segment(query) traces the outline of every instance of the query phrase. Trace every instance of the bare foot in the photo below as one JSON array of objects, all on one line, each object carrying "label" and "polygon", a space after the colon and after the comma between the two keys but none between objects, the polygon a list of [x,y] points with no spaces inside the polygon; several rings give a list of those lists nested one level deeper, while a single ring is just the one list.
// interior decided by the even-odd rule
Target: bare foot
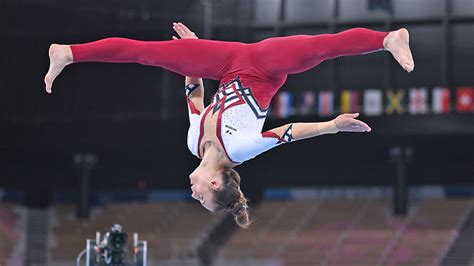
[{"label": "bare foot", "polygon": [[398,29],[400,30],[390,32],[385,38],[383,43],[385,49],[391,53],[397,61],[402,67],[404,69],[408,72],[412,72],[414,68],[414,61],[410,50],[409,43],[409,32],[404,28]]},{"label": "bare foot", "polygon": [[49,69],[44,79],[46,87],[46,91],[49,93],[53,92],[51,90],[52,84],[57,76],[58,76],[65,67],[73,62],[72,52],[69,45],[65,45],[51,44],[49,51],[50,64]]}]

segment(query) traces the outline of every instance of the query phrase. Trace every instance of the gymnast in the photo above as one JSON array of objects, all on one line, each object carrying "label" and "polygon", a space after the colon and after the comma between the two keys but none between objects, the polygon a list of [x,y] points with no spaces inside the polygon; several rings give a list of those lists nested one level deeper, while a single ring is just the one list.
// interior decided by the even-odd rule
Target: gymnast
[{"label": "gymnast", "polygon": [[[271,99],[287,79],[288,74],[300,73],[316,66],[325,60],[343,56],[359,55],[384,50],[390,52],[403,69],[410,73],[414,68],[414,63],[409,46],[409,32],[404,28],[389,32],[375,31],[363,28],[355,28],[334,34],[304,35],[271,38],[252,44],[200,39],[182,23],[173,23],[173,27],[181,39],[174,36],[172,41],[141,41],[122,38],[108,38],[89,43],[70,45],[52,44],[49,49],[50,67],[44,79],[47,93],[51,93],[53,81],[68,64],[86,62],[137,63],[145,65],[158,66],[185,76],[185,91],[187,98],[190,125],[187,138],[187,145],[192,154],[201,159],[201,163],[190,175],[192,197],[197,200],[207,209],[213,212],[227,211],[231,213],[240,227],[247,228],[250,223],[247,200],[240,188],[240,175],[232,168],[276,146],[294,141],[326,134],[334,134],[338,132],[368,132],[372,129],[365,123],[357,119],[358,114],[341,114],[331,121],[307,123],[291,123],[261,133]],[[204,91],[202,78],[219,80],[220,84],[209,105],[205,107],[203,101]]]}]

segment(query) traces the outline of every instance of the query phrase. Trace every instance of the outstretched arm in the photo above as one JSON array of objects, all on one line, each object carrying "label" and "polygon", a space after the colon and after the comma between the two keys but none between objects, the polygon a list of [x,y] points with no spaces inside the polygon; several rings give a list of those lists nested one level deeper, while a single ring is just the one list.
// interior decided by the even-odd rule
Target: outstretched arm
[{"label": "outstretched arm", "polygon": [[339,132],[370,132],[371,128],[365,123],[357,119],[359,113],[354,113],[352,114],[342,114],[332,120],[325,122],[301,123],[293,123],[278,127],[254,136],[250,137],[244,142],[236,144],[234,155],[233,159],[237,162],[242,162],[253,158],[262,153],[282,144],[294,141],[326,134],[333,134]]},{"label": "outstretched arm", "polygon": [[[194,107],[200,112],[204,109],[204,87],[202,78],[186,77],[185,80],[186,96],[187,94],[188,101],[191,101]],[[181,39],[198,39],[194,32],[193,32],[183,24],[179,22],[177,23],[173,23],[173,28],[177,34]],[[178,40],[179,38],[173,35],[172,40]]]},{"label": "outstretched arm", "polygon": [[292,138],[285,142],[287,142],[295,140],[299,140],[313,137],[325,134],[334,134],[340,131],[349,132],[370,132],[371,128],[365,123],[355,118],[360,114],[356,113],[351,114],[342,114],[332,120],[325,122],[294,123],[289,124],[267,131],[273,133],[281,138]]}]

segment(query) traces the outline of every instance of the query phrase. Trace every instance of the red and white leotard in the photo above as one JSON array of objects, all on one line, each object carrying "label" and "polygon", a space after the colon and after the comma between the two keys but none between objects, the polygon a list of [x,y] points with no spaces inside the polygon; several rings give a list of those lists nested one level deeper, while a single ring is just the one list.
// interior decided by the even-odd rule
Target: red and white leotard
[{"label": "red and white leotard", "polygon": [[200,150],[201,140],[203,136],[204,121],[209,112],[217,113],[216,135],[230,160],[235,163],[240,163],[248,160],[280,144],[291,141],[291,130],[281,137],[270,131],[261,133],[267,113],[267,109],[261,108],[250,87],[245,87],[240,78],[238,76],[236,79],[227,84],[222,84],[218,90],[214,95],[210,104],[201,112],[196,109],[191,100],[188,99],[188,108],[190,123],[187,140],[188,147],[192,154],[201,158]]},{"label": "red and white leotard", "polygon": [[261,133],[267,109],[273,96],[284,83],[288,74],[299,73],[314,67],[325,60],[336,57],[369,53],[383,49],[383,41],[388,33],[361,28],[356,28],[335,34],[305,35],[271,38],[253,44],[196,39],[187,39],[168,41],[140,41],[122,38],[108,38],[93,42],[71,46],[74,62],[100,62],[133,63],[162,67],[185,76],[207,78],[221,81],[221,85],[209,106],[200,113],[190,103],[189,108],[191,125],[188,136],[188,146],[192,153],[199,157],[199,147],[203,132],[204,118],[208,112],[218,112],[217,136],[231,161],[238,163],[248,160],[277,145],[291,140],[291,126],[282,137],[270,132]]}]

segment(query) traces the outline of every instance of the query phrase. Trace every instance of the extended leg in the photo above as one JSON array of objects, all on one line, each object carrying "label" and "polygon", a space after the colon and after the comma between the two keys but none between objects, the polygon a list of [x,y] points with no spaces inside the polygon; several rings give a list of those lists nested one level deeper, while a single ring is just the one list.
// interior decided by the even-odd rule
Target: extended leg
[{"label": "extended leg", "polygon": [[363,54],[377,51],[385,49],[391,52],[404,69],[409,72],[413,70],[414,65],[408,43],[408,32],[404,29],[392,32],[380,32],[362,28],[357,28],[334,34],[325,34],[312,36],[304,35],[275,38],[268,39],[254,45],[253,52],[256,64],[268,74],[271,76],[280,76],[290,74],[299,73],[314,67],[325,60],[337,57]]},{"label": "extended leg", "polygon": [[208,40],[193,39],[166,41],[149,42],[120,38],[110,38],[84,44],[66,46],[68,45],[52,45],[50,48],[50,68],[45,78],[46,88],[49,93],[53,81],[67,64],[79,62],[106,62],[129,63],[137,63],[154,66],[158,66],[186,76],[207,78],[212,79],[219,79],[226,70],[231,62],[234,56],[244,45],[240,43],[232,42],[224,42]]}]

